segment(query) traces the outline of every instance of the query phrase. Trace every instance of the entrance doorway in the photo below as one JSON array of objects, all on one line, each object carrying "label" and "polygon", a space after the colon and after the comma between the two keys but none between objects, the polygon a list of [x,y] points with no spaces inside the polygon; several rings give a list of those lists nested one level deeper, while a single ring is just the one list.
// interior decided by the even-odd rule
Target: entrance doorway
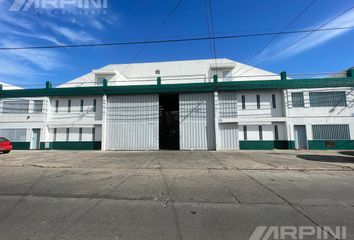
[{"label": "entrance doorway", "polygon": [[307,149],[307,143],[306,126],[304,125],[296,125],[294,126],[295,138],[295,149]]},{"label": "entrance doorway", "polygon": [[36,150],[40,149],[40,129],[33,129],[32,132],[31,147],[32,150]]},{"label": "entrance doorway", "polygon": [[179,132],[179,94],[161,94],[159,97],[159,146],[160,150],[180,150],[179,137],[180,133]]}]

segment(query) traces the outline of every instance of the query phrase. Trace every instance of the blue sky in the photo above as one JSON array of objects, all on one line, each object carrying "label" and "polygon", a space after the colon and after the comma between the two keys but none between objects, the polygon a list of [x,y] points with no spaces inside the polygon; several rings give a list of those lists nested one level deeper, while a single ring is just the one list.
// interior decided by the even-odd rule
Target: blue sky
[{"label": "blue sky", "polygon": [[[179,0],[108,0],[108,9],[98,14],[80,14],[75,6],[68,8],[73,13],[58,14],[54,12],[48,13],[37,13],[40,17],[34,15],[33,11],[8,11],[14,0],[0,0],[0,47],[65,44],[100,43],[106,42],[148,40]],[[119,46],[115,47],[68,49],[0,51],[0,82],[20,85],[41,84],[48,80],[57,83],[65,82],[108,64],[130,62],[141,46]],[[340,30],[336,31],[315,33],[270,61],[260,65],[258,67],[278,73],[284,70],[290,73],[323,72],[335,72],[354,66],[354,30]],[[280,31],[301,11],[312,1],[310,0],[212,0],[215,35],[251,33]],[[216,52],[218,58],[228,58],[254,66],[303,36],[304,33],[278,36],[275,41],[256,58],[249,62],[250,57],[264,46],[273,36],[223,40],[216,40]],[[154,38],[207,37],[208,33],[205,14],[205,0],[184,0],[175,13]],[[212,58],[209,41],[193,42],[157,44],[149,44],[134,62],[141,62],[163,61]],[[286,30],[314,29],[340,13],[354,5],[354,0],[317,0],[305,14]],[[352,10],[326,27],[354,26],[354,10]]]}]

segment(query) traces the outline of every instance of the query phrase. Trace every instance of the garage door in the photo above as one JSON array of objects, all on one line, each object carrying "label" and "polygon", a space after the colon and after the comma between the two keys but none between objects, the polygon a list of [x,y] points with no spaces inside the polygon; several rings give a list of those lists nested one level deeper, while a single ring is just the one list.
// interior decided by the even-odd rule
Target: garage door
[{"label": "garage door", "polygon": [[159,108],[158,95],[127,95],[125,96],[113,96],[108,98],[107,117],[107,150],[158,150],[158,135]]},{"label": "garage door", "polygon": [[180,148],[186,150],[190,150],[194,149],[199,150],[214,150],[215,148],[214,104],[214,97],[213,93],[205,93],[201,94],[180,94],[179,100],[180,102]]}]

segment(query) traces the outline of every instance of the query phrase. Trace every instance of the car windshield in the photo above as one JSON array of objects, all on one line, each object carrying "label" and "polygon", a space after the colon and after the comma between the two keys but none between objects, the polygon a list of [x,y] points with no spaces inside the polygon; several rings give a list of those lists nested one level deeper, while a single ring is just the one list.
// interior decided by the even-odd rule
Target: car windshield
[{"label": "car windshield", "polygon": [[9,141],[9,140],[3,137],[0,137],[0,142],[5,142]]}]

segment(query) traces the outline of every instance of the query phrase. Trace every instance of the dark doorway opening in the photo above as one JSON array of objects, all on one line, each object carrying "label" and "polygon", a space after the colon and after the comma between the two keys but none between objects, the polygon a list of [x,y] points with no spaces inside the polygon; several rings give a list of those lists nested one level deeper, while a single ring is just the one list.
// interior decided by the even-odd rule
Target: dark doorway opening
[{"label": "dark doorway opening", "polygon": [[179,150],[180,147],[179,144],[179,96],[178,94],[161,94],[159,97],[159,148],[162,150]]}]

